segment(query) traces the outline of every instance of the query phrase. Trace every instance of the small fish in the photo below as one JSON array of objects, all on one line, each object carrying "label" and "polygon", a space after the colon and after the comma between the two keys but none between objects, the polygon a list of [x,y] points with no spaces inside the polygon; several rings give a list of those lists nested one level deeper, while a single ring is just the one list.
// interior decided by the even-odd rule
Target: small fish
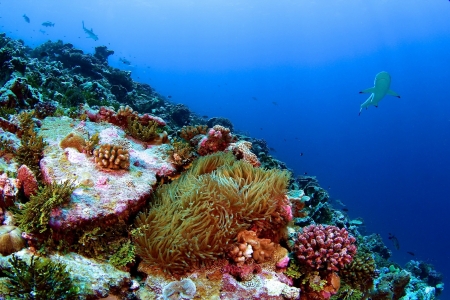
[{"label": "small fish", "polygon": [[252,99],[256,101],[257,99],[257,98],[253,96]]},{"label": "small fish", "polygon": [[172,98],[172,96],[170,95],[168,95],[168,98]]},{"label": "small fish", "polygon": [[23,16],[24,20],[28,23],[30,23],[30,19],[25,13]]},{"label": "small fish", "polygon": [[49,55],[46,51],[44,51],[40,53],[41,58],[42,57],[45,57]]},{"label": "small fish", "polygon": [[277,105],[278,105],[278,103],[274,101],[273,100],[272,104]]},{"label": "small fish", "polygon": [[276,152],[276,149],[272,147],[269,147],[269,150],[273,152]]},{"label": "small fish", "polygon": [[350,210],[346,208],[342,208],[342,211],[347,212]]},{"label": "small fish", "polygon": [[412,252],[408,251],[406,252],[412,256],[414,256],[416,255]]},{"label": "small fish", "polygon": [[303,153],[301,151],[300,156],[303,156]]},{"label": "small fish", "polygon": [[390,232],[389,235],[388,239],[392,241],[395,248],[398,250],[400,249],[400,245],[398,240],[396,236],[391,234]]},{"label": "small fish", "polygon": [[43,30],[41,29],[38,31],[41,32],[43,34],[47,33]]},{"label": "small fish", "polygon": [[54,27],[55,23],[49,22],[51,21],[48,21],[44,22],[40,25],[47,27]]},{"label": "small fish", "polygon": [[309,173],[305,172],[304,171],[304,175],[307,175]]},{"label": "small fish", "polygon": [[202,118],[206,119],[210,118],[206,115],[203,115]]}]

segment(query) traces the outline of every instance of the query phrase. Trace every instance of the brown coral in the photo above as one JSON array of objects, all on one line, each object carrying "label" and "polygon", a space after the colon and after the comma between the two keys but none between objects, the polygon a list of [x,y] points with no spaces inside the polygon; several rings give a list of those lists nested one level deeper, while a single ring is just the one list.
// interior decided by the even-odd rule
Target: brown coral
[{"label": "brown coral", "polygon": [[5,256],[9,255],[20,250],[25,247],[25,241],[21,235],[21,230],[15,226],[11,226],[5,225],[0,227],[0,253]]},{"label": "brown coral", "polygon": [[129,169],[130,164],[129,159],[129,154],[127,150],[120,146],[107,144],[102,144],[99,149],[94,150],[94,160],[97,165],[103,168],[112,169]]},{"label": "brown coral", "polygon": [[239,265],[243,264],[247,259],[251,257],[258,263],[264,262],[271,257],[275,249],[275,244],[269,239],[261,239],[257,237],[256,232],[247,230],[243,230],[237,234],[237,244],[232,245],[228,255]]},{"label": "brown coral", "polygon": [[60,145],[60,147],[64,149],[67,148],[73,148],[77,149],[80,153],[82,153],[86,146],[86,142],[84,138],[81,136],[73,132],[68,134],[65,138],[61,140]]},{"label": "brown coral", "polygon": [[18,169],[17,174],[17,178],[19,181],[19,185],[22,189],[23,187],[24,194],[26,197],[30,197],[32,195],[36,194],[38,190],[38,183],[36,177],[32,171],[25,165],[23,165]]},{"label": "brown coral", "polygon": [[208,129],[209,128],[205,125],[198,125],[194,126],[183,126],[181,129],[179,134],[181,138],[182,138],[187,141],[189,141],[195,136],[201,134],[206,134]]}]

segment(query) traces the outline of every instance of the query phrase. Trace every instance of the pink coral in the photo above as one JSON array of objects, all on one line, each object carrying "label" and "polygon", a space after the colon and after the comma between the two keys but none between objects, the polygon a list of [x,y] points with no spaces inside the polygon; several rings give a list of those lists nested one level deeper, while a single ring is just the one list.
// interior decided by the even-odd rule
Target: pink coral
[{"label": "pink coral", "polygon": [[[198,154],[202,156],[220,151],[224,151],[230,144],[235,141],[235,137],[231,134],[230,129],[219,125],[215,125],[214,127],[210,129],[206,135],[197,135],[201,138],[197,145],[197,150]],[[192,139],[190,143],[197,143],[198,138],[196,139]]]},{"label": "pink coral", "polygon": [[37,180],[34,174],[26,165],[22,165],[18,170],[17,175],[17,179],[19,180],[19,184],[23,189],[25,196],[28,197],[37,193],[38,189],[38,185]]},{"label": "pink coral", "polygon": [[353,257],[356,253],[357,249],[354,244],[356,240],[353,236],[349,235],[345,228],[340,229],[335,226],[311,225],[304,228],[302,233],[299,233],[295,246],[295,253],[297,258],[300,262],[305,264],[313,269],[320,270],[337,271],[352,261]]}]

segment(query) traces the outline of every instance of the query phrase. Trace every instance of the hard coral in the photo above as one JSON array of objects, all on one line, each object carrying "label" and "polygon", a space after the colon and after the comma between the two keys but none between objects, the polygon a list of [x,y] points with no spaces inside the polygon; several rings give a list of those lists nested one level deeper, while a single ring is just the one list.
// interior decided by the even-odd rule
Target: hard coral
[{"label": "hard coral", "polygon": [[112,169],[129,169],[130,164],[129,159],[129,154],[127,150],[120,146],[107,144],[102,144],[99,149],[94,150],[94,160],[97,165],[103,168]]},{"label": "hard coral", "polygon": [[[213,128],[209,129],[208,133],[201,138],[198,142],[197,146],[197,150],[198,154],[202,156],[220,151],[224,151],[230,144],[237,139],[233,136],[228,128],[216,124]],[[198,141],[194,139],[190,141]]]},{"label": "hard coral", "polygon": [[252,143],[251,142],[240,140],[242,141],[238,141],[235,143],[231,143],[228,148],[228,149],[232,151],[235,156],[239,159],[243,159],[251,164],[255,167],[259,167],[261,164],[258,158],[255,154],[251,152]]},{"label": "hard coral", "polygon": [[228,253],[228,254],[236,264],[241,265],[249,258],[252,258],[259,263],[264,261],[271,257],[275,249],[275,244],[269,239],[260,239],[256,236],[256,232],[247,230],[243,230],[237,234],[237,244],[232,245]]},{"label": "hard coral", "polygon": [[351,262],[356,253],[357,249],[354,244],[356,240],[353,236],[350,236],[345,228],[340,229],[335,226],[311,225],[304,228],[302,233],[299,233],[294,249],[297,258],[299,262],[304,264],[310,268],[316,270],[338,271]]},{"label": "hard coral", "polygon": [[19,186],[24,189],[23,190],[25,196],[28,197],[37,193],[38,189],[38,183],[36,177],[32,171],[25,165],[21,165],[23,166],[20,166],[17,172],[17,178],[19,182]]},{"label": "hard coral", "polygon": [[369,290],[373,287],[374,280],[378,275],[378,271],[376,270],[376,266],[375,261],[370,252],[363,252],[358,250],[357,255],[353,259],[351,263],[344,266],[340,271],[341,279],[351,287],[360,291],[365,292]]}]

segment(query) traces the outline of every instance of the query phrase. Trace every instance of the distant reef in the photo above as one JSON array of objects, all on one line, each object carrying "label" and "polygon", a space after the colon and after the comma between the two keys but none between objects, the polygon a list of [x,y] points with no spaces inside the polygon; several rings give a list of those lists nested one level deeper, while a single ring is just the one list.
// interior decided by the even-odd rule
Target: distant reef
[{"label": "distant reef", "polygon": [[132,80],[130,72],[108,66],[108,57],[115,52],[104,46],[95,47],[95,54],[87,54],[68,43],[49,41],[33,49],[1,33],[0,41],[0,297],[10,299],[365,299],[437,299],[444,287],[442,275],[424,262],[412,260],[402,267],[390,260],[391,253],[378,234],[365,235],[364,219],[350,219],[344,206],[333,207],[326,190],[321,187],[314,176],[295,176],[284,163],[271,156],[266,142],[235,131],[231,122],[223,116],[202,118],[182,104],[176,104],[159,94],[150,85]]}]

